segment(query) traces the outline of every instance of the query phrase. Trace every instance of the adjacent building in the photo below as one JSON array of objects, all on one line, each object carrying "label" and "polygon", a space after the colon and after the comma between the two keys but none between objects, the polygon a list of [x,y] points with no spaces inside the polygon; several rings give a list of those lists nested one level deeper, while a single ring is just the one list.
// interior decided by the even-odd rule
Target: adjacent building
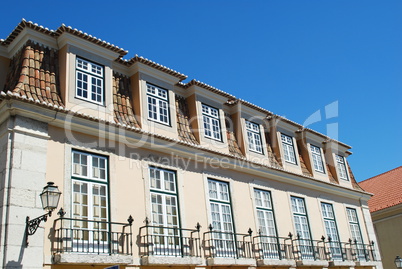
[{"label": "adjacent building", "polygon": [[360,182],[360,186],[366,191],[375,194],[368,202],[374,226],[379,243],[379,247],[381,254],[384,268],[395,268],[394,260],[396,256],[402,256],[402,172],[402,166]]},{"label": "adjacent building", "polygon": [[[76,29],[63,25],[54,31],[24,20],[5,39],[0,41],[0,182],[0,260],[2,268],[103,268],[114,265],[124,268],[281,268],[382,268],[372,221],[367,203],[371,195],[359,187],[347,161],[351,147],[197,80],[187,80],[187,76],[143,57],[124,58],[128,51]],[[42,222],[34,234],[27,236],[26,217],[34,218],[44,214],[39,195],[48,181],[54,182],[62,193],[58,208],[46,222]]]}]

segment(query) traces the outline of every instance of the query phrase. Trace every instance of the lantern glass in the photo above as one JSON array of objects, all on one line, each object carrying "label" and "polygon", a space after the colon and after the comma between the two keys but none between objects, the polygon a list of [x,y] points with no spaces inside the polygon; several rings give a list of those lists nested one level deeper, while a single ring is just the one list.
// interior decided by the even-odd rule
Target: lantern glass
[{"label": "lantern glass", "polygon": [[398,256],[396,256],[395,261],[394,261],[397,268],[402,268],[402,258],[401,258]]},{"label": "lantern glass", "polygon": [[40,196],[42,203],[43,209],[48,211],[52,211],[57,208],[61,193],[56,185],[55,187],[53,182],[48,182],[48,184],[43,190]]}]

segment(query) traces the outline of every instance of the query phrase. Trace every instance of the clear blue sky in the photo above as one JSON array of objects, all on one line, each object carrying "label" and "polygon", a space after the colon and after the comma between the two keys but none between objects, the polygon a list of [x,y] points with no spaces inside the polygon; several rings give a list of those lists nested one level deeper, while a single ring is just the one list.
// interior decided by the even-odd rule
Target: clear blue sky
[{"label": "clear blue sky", "polygon": [[[402,165],[402,0],[383,1],[361,0],[283,0],[239,1],[233,0],[197,1],[193,0],[102,1],[26,1],[4,1],[0,18],[0,38],[6,38],[22,18],[55,30],[63,23],[129,50],[128,59],[136,54],[150,59],[224,91],[302,124],[316,111],[320,111],[322,120],[307,126],[327,135],[328,124],[338,124],[338,139],[351,146],[353,154],[349,160],[356,177],[360,181]],[[325,107],[337,101],[338,109],[332,108],[332,119],[325,115]]]}]

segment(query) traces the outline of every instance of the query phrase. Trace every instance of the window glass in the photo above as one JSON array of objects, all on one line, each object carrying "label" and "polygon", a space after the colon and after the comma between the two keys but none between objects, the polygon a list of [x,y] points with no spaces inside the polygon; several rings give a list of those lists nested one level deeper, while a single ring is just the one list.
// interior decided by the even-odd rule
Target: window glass
[{"label": "window glass", "polygon": [[150,84],[147,84],[147,91],[148,113],[148,119],[164,124],[169,125],[170,123],[169,106],[168,95],[168,91],[166,90]]},{"label": "window glass", "polygon": [[259,153],[263,153],[262,146],[260,130],[259,125],[251,122],[250,121],[246,121],[246,128],[248,140],[248,143],[250,151],[253,151]]},{"label": "window glass", "polygon": [[288,136],[284,134],[281,134],[281,139],[283,148],[284,156],[285,161],[290,163],[297,164],[296,160],[294,147],[293,145],[293,141],[292,137]]},{"label": "window glass", "polygon": [[336,159],[338,171],[340,179],[342,179],[347,181],[349,180],[348,177],[346,169],[346,166],[344,157],[339,155],[336,155]]},{"label": "window glass", "polygon": [[322,172],[320,173],[324,173],[324,169],[322,157],[321,153],[321,149],[320,148],[313,145],[310,145],[310,147],[312,155],[312,159],[315,171]]},{"label": "window glass", "polygon": [[76,57],[76,97],[91,102],[99,104],[104,104],[104,67],[95,63]]},{"label": "window glass", "polygon": [[202,104],[202,109],[204,133],[205,137],[220,141],[222,140],[221,134],[221,130],[218,110],[209,106]]}]

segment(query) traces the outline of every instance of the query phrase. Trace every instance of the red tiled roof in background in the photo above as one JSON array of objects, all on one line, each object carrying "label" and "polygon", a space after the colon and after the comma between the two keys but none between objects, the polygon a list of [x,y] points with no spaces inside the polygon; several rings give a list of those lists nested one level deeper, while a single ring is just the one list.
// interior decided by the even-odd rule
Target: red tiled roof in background
[{"label": "red tiled roof in background", "polygon": [[399,167],[384,173],[368,179],[359,183],[360,186],[366,191],[374,194],[374,196],[369,200],[368,205],[369,203],[370,212],[378,211],[392,206],[397,205],[402,203],[402,166]]}]

